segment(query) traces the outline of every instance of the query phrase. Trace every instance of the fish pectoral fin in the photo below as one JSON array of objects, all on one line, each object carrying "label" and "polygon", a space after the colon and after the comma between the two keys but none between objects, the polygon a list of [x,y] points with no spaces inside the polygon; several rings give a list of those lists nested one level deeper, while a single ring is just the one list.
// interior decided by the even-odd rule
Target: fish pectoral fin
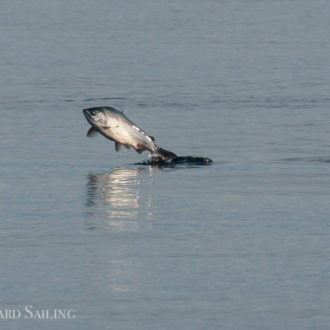
[{"label": "fish pectoral fin", "polygon": [[149,135],[149,139],[150,138],[153,140],[151,141],[155,141],[155,138],[154,137]]},{"label": "fish pectoral fin", "polygon": [[87,137],[93,137],[97,135],[98,131],[93,127],[92,127],[88,130],[87,135]]},{"label": "fish pectoral fin", "polygon": [[120,142],[115,142],[115,149],[117,153],[120,149],[122,145],[123,144],[118,143]]}]

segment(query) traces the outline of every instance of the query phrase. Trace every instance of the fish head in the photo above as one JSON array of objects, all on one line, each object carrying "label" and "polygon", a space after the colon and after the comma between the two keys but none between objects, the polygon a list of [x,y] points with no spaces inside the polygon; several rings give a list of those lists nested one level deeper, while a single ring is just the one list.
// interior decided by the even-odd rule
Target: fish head
[{"label": "fish head", "polygon": [[89,123],[91,124],[92,128],[88,132],[87,136],[93,136],[96,132],[100,133],[107,138],[114,141],[118,141],[118,131],[120,134],[120,127],[123,122],[124,115],[116,109],[108,107],[95,107],[89,108],[83,110],[84,115]]},{"label": "fish head", "polygon": [[110,126],[111,126],[111,116],[108,109],[103,107],[96,107],[92,108],[88,108],[83,110],[83,112],[88,122],[93,126],[99,128]]}]

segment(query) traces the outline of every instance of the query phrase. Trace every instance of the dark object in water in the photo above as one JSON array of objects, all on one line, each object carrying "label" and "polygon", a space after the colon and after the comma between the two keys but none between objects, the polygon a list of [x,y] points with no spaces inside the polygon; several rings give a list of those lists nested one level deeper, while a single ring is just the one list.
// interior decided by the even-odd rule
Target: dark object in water
[{"label": "dark object in water", "polygon": [[194,165],[203,166],[210,165],[214,162],[209,158],[200,157],[194,156],[178,156],[168,160],[165,160],[161,157],[151,157],[150,159],[137,163],[134,164],[137,165],[148,165],[162,167],[174,167],[177,165]]}]

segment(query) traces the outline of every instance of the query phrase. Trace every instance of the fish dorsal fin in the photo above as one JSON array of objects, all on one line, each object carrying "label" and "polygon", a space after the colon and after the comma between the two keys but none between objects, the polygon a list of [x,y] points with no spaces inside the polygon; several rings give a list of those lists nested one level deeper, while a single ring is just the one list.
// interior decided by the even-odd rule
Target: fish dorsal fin
[{"label": "fish dorsal fin", "polygon": [[120,150],[121,146],[121,144],[117,142],[115,142],[115,150],[118,152]]},{"label": "fish dorsal fin", "polygon": [[88,130],[87,135],[87,137],[93,137],[97,135],[98,131],[97,132],[96,128],[92,127]]},{"label": "fish dorsal fin", "polygon": [[155,138],[154,137],[149,135],[149,137],[153,140],[151,141],[155,141]]}]

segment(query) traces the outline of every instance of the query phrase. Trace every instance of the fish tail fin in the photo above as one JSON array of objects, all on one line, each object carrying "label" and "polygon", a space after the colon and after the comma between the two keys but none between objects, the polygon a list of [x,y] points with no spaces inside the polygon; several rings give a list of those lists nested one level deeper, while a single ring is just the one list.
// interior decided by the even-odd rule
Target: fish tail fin
[{"label": "fish tail fin", "polygon": [[157,147],[156,152],[151,155],[153,157],[160,157],[164,159],[165,160],[169,160],[174,158],[178,156],[174,153],[170,151],[164,149],[160,147]]}]

